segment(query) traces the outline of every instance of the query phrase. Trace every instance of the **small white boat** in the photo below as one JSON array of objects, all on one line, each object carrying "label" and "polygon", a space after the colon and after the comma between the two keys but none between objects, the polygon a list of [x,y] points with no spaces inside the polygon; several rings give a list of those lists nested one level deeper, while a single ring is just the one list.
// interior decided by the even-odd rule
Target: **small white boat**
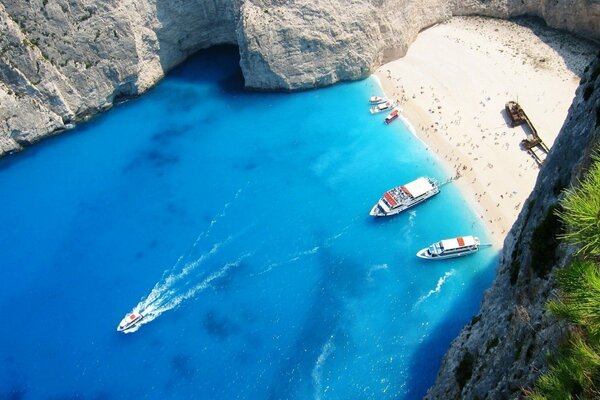
[{"label": "small white boat", "polygon": [[426,248],[422,249],[416,254],[418,258],[429,259],[445,259],[459,257],[475,253],[480,249],[480,242],[479,238],[472,236],[462,236],[450,239],[445,239],[433,244]]},{"label": "small white boat", "polygon": [[387,102],[388,100],[387,98],[378,96],[373,96],[369,98],[369,103],[375,105]]},{"label": "small white boat", "polygon": [[117,328],[117,331],[122,332],[127,332],[137,326],[139,322],[143,319],[143,315],[141,313],[133,312],[126,315],[119,324]]},{"label": "small white boat", "polygon": [[387,101],[383,103],[379,104],[374,107],[370,108],[370,113],[373,114],[393,109],[396,105],[396,100],[391,100],[393,101]]},{"label": "small white boat", "polygon": [[374,205],[370,212],[371,216],[379,217],[395,215],[426,200],[440,192],[439,185],[434,179],[426,177],[421,177],[402,186],[399,186],[385,192],[377,204]]}]

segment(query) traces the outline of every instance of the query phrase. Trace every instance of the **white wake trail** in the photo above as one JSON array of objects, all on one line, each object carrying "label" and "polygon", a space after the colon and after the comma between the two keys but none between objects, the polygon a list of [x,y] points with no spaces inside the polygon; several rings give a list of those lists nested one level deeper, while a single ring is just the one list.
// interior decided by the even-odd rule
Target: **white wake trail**
[{"label": "white wake trail", "polygon": [[243,260],[244,259],[250,256],[250,254],[245,254],[237,260],[233,262],[225,264],[222,268],[214,272],[199,283],[180,295],[173,298],[162,307],[156,311],[160,313],[173,309],[178,306],[183,302],[191,298],[208,288],[212,282],[224,276],[233,268],[238,267]]},{"label": "white wake trail", "polygon": [[[151,322],[167,311],[173,310],[185,301],[190,299],[211,286],[212,282],[224,276],[233,268],[239,266],[241,262],[252,254],[245,254],[233,262],[226,264],[218,270],[209,275],[197,284],[188,289],[182,293],[177,293],[178,291],[174,289],[169,289],[160,293],[154,294],[152,301],[141,301],[132,311],[142,314],[144,317],[135,327],[128,329],[126,333],[136,332],[140,326]],[[147,300],[151,298],[152,294],[147,297]]]},{"label": "white wake trail", "polygon": [[335,349],[334,340],[334,336],[332,335],[323,346],[320,355],[319,355],[311,373],[313,384],[314,394],[313,398],[316,400],[321,400],[321,393],[323,392],[322,381],[322,376],[324,364],[328,358]]},{"label": "white wake trail", "polygon": [[270,264],[262,271],[251,275],[261,275],[269,272],[275,268],[291,263],[295,262],[299,260],[303,257],[316,254],[320,249],[318,245],[313,248],[295,253],[292,257],[286,260],[278,262],[274,262]]},{"label": "white wake trail", "polygon": [[415,307],[422,303],[422,302],[426,300],[433,295],[440,292],[447,279],[455,274],[456,271],[453,269],[444,274],[443,276],[439,278],[435,288],[430,290],[427,294],[423,296],[415,303]]},{"label": "white wake trail", "polygon": [[162,281],[157,282],[151,291],[146,297],[142,299],[138,305],[139,308],[146,309],[155,302],[159,302],[165,298],[169,298],[173,293],[173,289],[171,289],[175,284],[183,280],[184,278],[201,265],[212,256],[216,254],[219,249],[230,241],[231,237],[230,236],[227,240],[221,243],[214,244],[210,251],[201,255],[198,259],[187,263],[180,272],[171,274],[161,280]]},{"label": "white wake trail", "polygon": [[[234,236],[230,236],[222,242],[213,244],[210,249],[192,261],[188,261],[181,267],[183,263],[193,257],[194,252],[203,239],[210,237],[214,226],[226,216],[229,208],[241,195],[243,188],[239,188],[235,194],[232,200],[224,204],[220,213],[213,217],[206,229],[198,235],[190,248],[179,257],[173,266],[164,272],[161,280],[156,283],[148,295],[142,298],[138,304],[133,308],[132,312],[142,314],[143,318],[136,326],[127,330],[128,333],[137,331],[141,325],[151,322],[164,312],[173,309],[186,300],[208,287],[212,281],[219,278],[228,272],[230,268],[239,264],[247,255],[242,256],[236,262],[227,264],[219,270],[206,277],[198,284],[185,290],[187,282],[186,278],[198,270],[198,268],[236,237],[251,227],[247,227],[240,231]],[[177,288],[180,284],[184,288]]]},{"label": "white wake trail", "polygon": [[367,280],[370,282],[374,281],[373,280],[373,273],[383,270],[388,270],[389,267],[387,263],[383,263],[385,264],[380,264],[371,266],[368,271],[367,274]]},{"label": "white wake trail", "polygon": [[210,236],[212,232],[213,227],[222,219],[227,216],[227,212],[230,207],[240,196],[243,191],[243,188],[239,188],[236,192],[232,200],[224,204],[223,208],[220,213],[213,217],[210,222],[206,230],[198,235],[196,239],[187,253],[183,253],[178,259],[174,267],[177,267],[184,258],[189,257],[193,254],[193,252],[201,241],[201,240]]}]

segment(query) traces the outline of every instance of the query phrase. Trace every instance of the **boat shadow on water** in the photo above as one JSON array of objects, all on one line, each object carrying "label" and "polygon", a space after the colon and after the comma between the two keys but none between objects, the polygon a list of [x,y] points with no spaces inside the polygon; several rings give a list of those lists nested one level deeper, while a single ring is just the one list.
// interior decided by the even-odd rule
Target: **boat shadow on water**
[{"label": "boat shadow on water", "polygon": [[489,260],[486,266],[480,269],[463,288],[462,292],[452,305],[446,314],[444,319],[438,323],[411,356],[407,377],[407,390],[405,398],[410,399],[423,398],[429,388],[434,384],[442,359],[449,348],[450,344],[460,332],[464,326],[476,316],[479,311],[484,292],[491,286],[495,276],[495,271],[498,264],[498,255]]}]

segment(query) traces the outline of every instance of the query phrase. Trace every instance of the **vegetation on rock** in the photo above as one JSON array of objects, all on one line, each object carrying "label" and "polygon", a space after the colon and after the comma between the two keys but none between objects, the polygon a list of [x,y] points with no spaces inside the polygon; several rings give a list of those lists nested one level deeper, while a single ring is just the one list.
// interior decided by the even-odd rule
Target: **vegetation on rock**
[{"label": "vegetation on rock", "polygon": [[574,325],[569,334],[566,343],[550,361],[549,371],[538,379],[534,392],[529,394],[529,398],[534,400],[553,399],[600,399],[600,266],[599,262],[600,250],[600,158],[595,155],[593,164],[580,186],[576,189],[565,191],[565,196],[561,203],[562,208],[555,213],[567,229],[560,237],[570,244],[578,246],[577,258],[565,268],[557,272],[556,277],[559,290],[558,299],[548,302],[548,309],[557,317],[568,321]]}]

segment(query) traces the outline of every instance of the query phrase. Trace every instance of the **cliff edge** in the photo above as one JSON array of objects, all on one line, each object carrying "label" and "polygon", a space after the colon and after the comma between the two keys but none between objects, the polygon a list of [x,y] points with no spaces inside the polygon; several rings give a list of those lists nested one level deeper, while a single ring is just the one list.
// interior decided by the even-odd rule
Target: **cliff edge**
[{"label": "cliff edge", "polygon": [[555,351],[567,328],[564,322],[560,322],[546,310],[545,304],[555,293],[554,271],[566,265],[575,250],[555,240],[562,227],[554,212],[565,188],[576,186],[591,162],[591,152],[598,147],[600,140],[600,53],[592,64],[587,67],[564,125],[539,175],[533,190],[505,241],[495,282],[486,293],[480,311],[453,342],[443,361],[434,386],[427,392],[426,399],[476,399],[521,398],[523,388],[532,388],[538,376],[546,370],[546,355]]},{"label": "cliff edge", "polygon": [[140,94],[157,82],[166,72],[197,50],[219,44],[239,45],[240,63],[247,87],[266,90],[296,90],[333,84],[338,81],[364,78],[382,64],[403,55],[420,30],[455,15],[480,15],[506,18],[523,15],[540,16],[551,26],[600,40],[600,0],[541,0],[526,2],[507,0],[339,0],[326,3],[315,0],[206,0],[107,0],[100,3],[92,0],[29,0],[4,0],[0,6],[0,155],[20,149],[46,136],[63,131],[76,123],[112,106],[119,99]]}]

